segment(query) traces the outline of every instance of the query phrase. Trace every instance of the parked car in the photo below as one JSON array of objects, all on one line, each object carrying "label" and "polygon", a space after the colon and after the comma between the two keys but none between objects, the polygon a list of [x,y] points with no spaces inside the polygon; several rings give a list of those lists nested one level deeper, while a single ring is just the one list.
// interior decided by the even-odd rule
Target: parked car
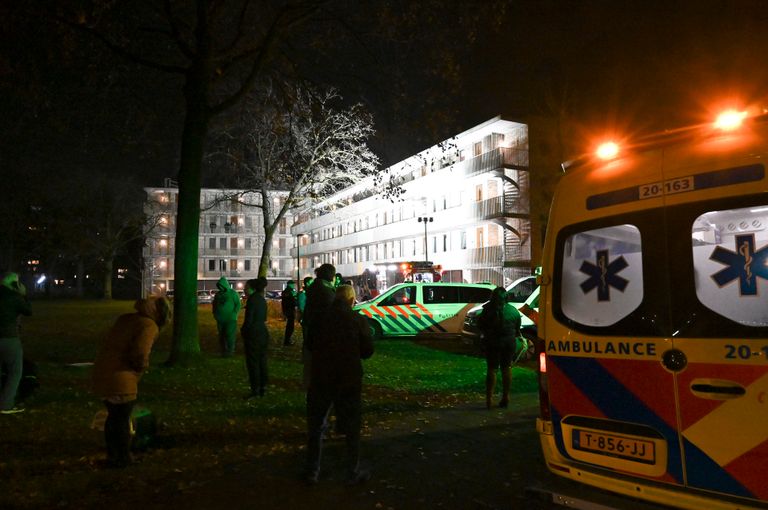
[{"label": "parked car", "polygon": [[279,291],[271,290],[267,290],[265,293],[265,298],[267,299],[280,300],[281,298],[281,292]]},{"label": "parked car", "polygon": [[[507,301],[515,305],[521,313],[521,335],[527,339],[527,354],[521,359],[526,361],[533,358],[534,352],[534,343],[537,333],[536,321],[538,310],[539,289],[535,276],[527,276],[516,280],[507,287]],[[465,343],[471,344],[479,348],[481,343],[481,335],[477,323],[477,319],[485,302],[468,311],[465,318],[461,335]]]},{"label": "parked car", "polygon": [[212,303],[213,299],[213,294],[208,290],[197,290],[197,300],[198,304],[203,304]]},{"label": "parked car", "polygon": [[494,285],[480,282],[476,284],[443,282],[425,283],[416,283],[406,282],[394,286],[371,300],[355,305],[354,309],[368,318],[374,339],[403,336],[459,337],[465,313],[477,304],[489,300]]}]

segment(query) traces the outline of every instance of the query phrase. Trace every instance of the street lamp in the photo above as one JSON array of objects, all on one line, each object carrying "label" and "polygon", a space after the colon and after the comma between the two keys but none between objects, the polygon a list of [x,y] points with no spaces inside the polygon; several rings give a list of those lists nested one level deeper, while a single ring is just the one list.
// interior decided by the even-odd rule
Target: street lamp
[{"label": "street lamp", "polygon": [[424,223],[424,250],[425,262],[428,262],[428,246],[427,227],[427,223],[433,222],[433,217],[429,216],[418,216],[418,221]]}]

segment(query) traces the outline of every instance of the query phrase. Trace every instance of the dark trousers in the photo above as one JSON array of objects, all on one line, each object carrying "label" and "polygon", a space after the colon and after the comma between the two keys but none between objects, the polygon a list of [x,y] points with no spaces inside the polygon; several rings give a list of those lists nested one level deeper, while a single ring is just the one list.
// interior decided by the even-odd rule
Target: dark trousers
[{"label": "dark trousers", "polygon": [[23,370],[23,351],[21,341],[17,336],[10,338],[0,338],[0,371],[5,373],[4,381],[0,390],[0,409],[6,410],[14,407],[16,397]]},{"label": "dark trousers", "polygon": [[248,374],[249,382],[252,394],[258,394],[263,395],[268,380],[267,361],[267,349],[266,342],[259,339],[250,339],[244,338],[244,346],[246,367]]},{"label": "dark trousers", "polygon": [[283,345],[290,345],[292,342],[292,337],[295,327],[295,314],[285,315],[286,321],[286,325],[284,337]]},{"label": "dark trousers", "polygon": [[116,465],[124,465],[130,462],[131,457],[130,453],[131,441],[130,420],[131,414],[135,401],[116,404],[108,401],[104,401],[108,412],[104,427],[104,433],[107,450],[107,459],[109,463]]},{"label": "dark trousers", "polygon": [[327,415],[333,405],[337,419],[337,430],[341,433],[345,434],[347,455],[346,462],[348,474],[352,475],[357,472],[359,460],[361,417],[361,387],[336,388],[311,385],[307,395],[307,415],[308,437],[307,460],[306,469],[308,473],[319,474],[320,467],[323,433],[326,427]]}]

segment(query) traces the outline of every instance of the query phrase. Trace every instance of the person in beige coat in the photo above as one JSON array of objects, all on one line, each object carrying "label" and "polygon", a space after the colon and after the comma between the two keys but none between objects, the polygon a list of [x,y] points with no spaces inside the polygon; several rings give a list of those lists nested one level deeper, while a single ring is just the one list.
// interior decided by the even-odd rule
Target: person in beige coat
[{"label": "person in beige coat", "polygon": [[130,424],[130,416],[137,397],[138,382],[148,367],[151,348],[161,329],[170,319],[171,309],[167,298],[157,297],[137,300],[134,306],[137,312],[121,315],[114,323],[100,349],[93,367],[93,388],[96,395],[102,398],[108,413],[104,428],[104,432],[107,449],[107,465],[111,467],[123,467],[131,463],[130,446],[131,441]]}]

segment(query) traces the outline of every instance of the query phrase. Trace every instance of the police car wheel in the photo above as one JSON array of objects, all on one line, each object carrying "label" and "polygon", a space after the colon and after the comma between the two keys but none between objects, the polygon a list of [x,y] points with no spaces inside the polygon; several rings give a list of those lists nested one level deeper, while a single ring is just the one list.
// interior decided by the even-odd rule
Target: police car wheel
[{"label": "police car wheel", "polygon": [[372,338],[375,342],[376,341],[381,339],[383,335],[381,325],[377,322],[372,320],[368,320]]}]

